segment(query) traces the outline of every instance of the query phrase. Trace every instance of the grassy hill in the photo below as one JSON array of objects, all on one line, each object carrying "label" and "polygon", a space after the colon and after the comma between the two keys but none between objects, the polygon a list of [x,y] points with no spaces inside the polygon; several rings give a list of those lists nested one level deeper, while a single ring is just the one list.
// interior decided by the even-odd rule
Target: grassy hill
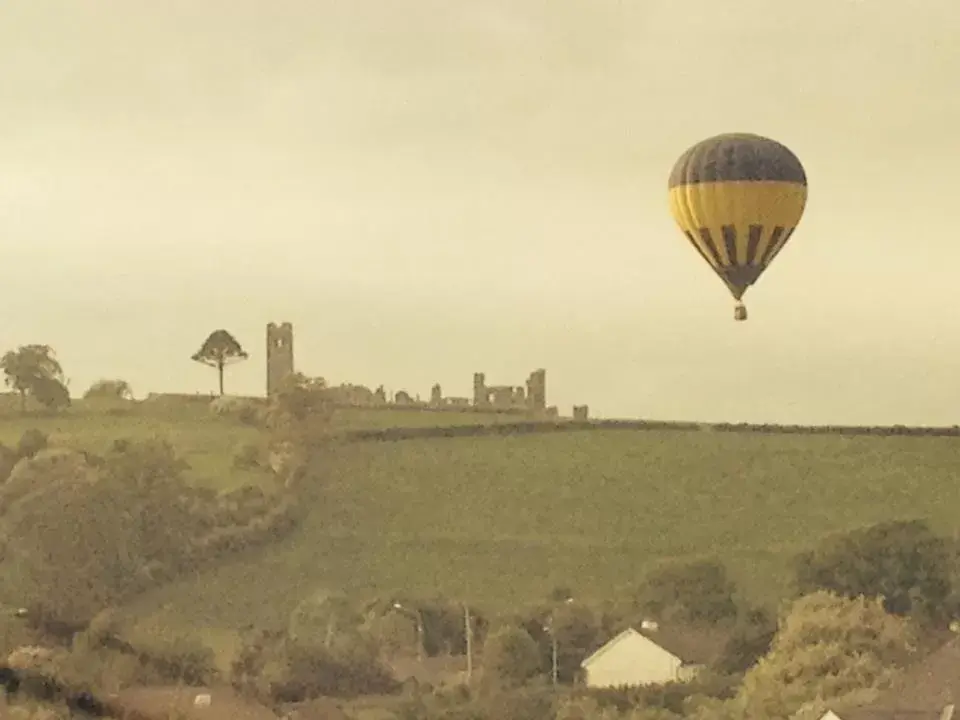
[{"label": "grassy hill", "polygon": [[53,415],[35,412],[22,415],[17,411],[18,404],[7,394],[0,398],[0,442],[13,448],[25,430],[35,428],[47,434],[51,444],[100,453],[106,451],[115,439],[123,437],[137,438],[158,437],[169,440],[190,464],[189,479],[199,485],[224,489],[262,482],[257,472],[236,470],[232,465],[233,454],[242,444],[257,441],[260,433],[257,429],[214,417],[203,403],[182,404],[75,401],[72,407]]},{"label": "grassy hill", "polygon": [[[254,443],[261,439],[260,431],[231,418],[220,418],[210,412],[208,397],[163,398],[153,401],[128,402],[76,400],[72,406],[54,415],[34,411],[20,414],[18,397],[3,392],[0,396],[0,443],[13,447],[27,428],[39,429],[48,435],[52,444],[101,453],[118,437],[159,437],[169,440],[190,464],[189,479],[196,484],[219,489],[230,489],[247,484],[259,484],[264,478],[256,471],[240,470],[233,467],[233,455],[244,443]],[[335,422],[338,429],[349,431],[390,427],[413,427],[516,422],[516,416],[492,413],[442,413],[411,410],[374,410],[345,409],[337,412]]]},{"label": "grassy hill", "polygon": [[142,599],[137,608],[147,624],[189,624],[199,628],[230,628],[249,622],[280,622],[300,599],[317,588],[341,588],[359,594],[400,589],[428,594],[438,592],[499,608],[542,598],[554,585],[568,585],[584,598],[614,598],[659,559],[713,555],[727,562],[751,597],[771,600],[785,590],[789,556],[828,532],[895,517],[924,516],[942,531],[958,527],[960,440],[953,438],[889,438],[663,431],[594,430],[520,436],[406,440],[392,443],[358,443],[337,447],[311,493],[309,522],[282,544],[226,564],[200,577],[181,581]]},{"label": "grassy hill", "polygon": [[[221,648],[235,628],[251,623],[280,623],[298,601],[319,588],[344,589],[357,595],[391,592],[442,593],[498,609],[541,598],[556,585],[567,585],[583,598],[614,598],[660,559],[711,556],[725,560],[752,598],[774,600],[786,589],[789,556],[831,531],[897,517],[927,517],[940,531],[955,531],[960,523],[960,437],[887,437],[600,428],[538,434],[408,439],[391,442],[355,442],[335,446],[324,459],[305,498],[308,520],[286,540],[147,594],[127,611],[140,630],[180,628],[201,633]],[[239,445],[260,440],[258,431],[233,419],[215,417],[202,401],[102,405],[79,402],[59,416],[20,416],[6,396],[0,404],[0,442],[13,445],[27,427],[40,428],[57,444],[102,451],[117,437],[153,435],[168,438],[190,462],[192,482],[225,489],[265,480],[261,473],[233,469],[232,457]],[[516,423],[516,416],[393,410],[342,410],[335,425],[344,432],[391,427]]]}]

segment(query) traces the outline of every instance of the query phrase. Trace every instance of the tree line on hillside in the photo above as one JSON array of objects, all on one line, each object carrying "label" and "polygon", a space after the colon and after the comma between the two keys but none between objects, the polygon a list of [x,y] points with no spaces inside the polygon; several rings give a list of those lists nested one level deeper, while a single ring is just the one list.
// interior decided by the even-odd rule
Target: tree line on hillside
[{"label": "tree line on hillside", "polygon": [[27,430],[16,449],[0,446],[0,491],[0,573],[14,575],[18,582],[0,587],[0,599],[31,609],[48,624],[72,628],[83,625],[104,608],[125,604],[138,594],[223,559],[242,549],[274,541],[293,529],[299,516],[299,505],[291,494],[249,485],[223,493],[192,485],[183,475],[190,465],[165,440],[117,438],[107,450],[96,452],[49,445],[45,434]]},{"label": "tree line on hillside", "polygon": [[[33,399],[48,411],[55,411],[70,405],[70,395],[63,368],[52,346],[44,344],[27,344],[8,351],[0,359],[0,369],[3,373],[6,386],[20,395],[20,411],[26,412],[28,398]],[[232,334],[222,328],[210,333],[197,352],[190,357],[193,361],[212,367],[217,371],[219,394],[224,395],[224,374],[227,367],[248,358],[248,354]],[[84,398],[101,398],[132,399],[131,386],[126,381],[104,379],[93,384],[85,393]]]},{"label": "tree line on hillside", "polygon": [[[452,697],[447,689],[423,690],[411,701],[405,717],[429,718],[638,718],[786,718],[832,700],[848,701],[883,684],[895,670],[916,658],[916,646],[939,640],[960,611],[959,547],[920,521],[894,521],[831,536],[793,560],[794,592],[780,615],[747,603],[722,564],[714,561],[670,562],[651,571],[628,600],[595,606],[578,601],[569,589],[560,588],[541,604],[495,617],[485,617],[474,608],[470,614],[478,623],[473,645],[482,671],[479,684]],[[421,601],[394,593],[378,604],[317,603],[310,622],[300,621],[299,629],[257,635],[246,644],[234,683],[264,702],[303,700],[314,696],[383,692],[383,688],[357,679],[384,676],[368,668],[352,676],[339,652],[349,652],[352,663],[365,656],[372,664],[391,636],[369,618],[387,617],[404,629],[408,653],[418,645],[428,657],[464,653],[463,606],[444,600]],[[587,691],[577,686],[581,661],[622,629],[639,626],[649,617],[663,624],[723,633],[724,642],[707,670],[689,682],[626,690]],[[412,611],[421,628],[418,636],[413,619],[390,613],[398,606]],[[325,646],[322,663],[310,648],[318,641]],[[551,688],[554,668],[561,693]]]},{"label": "tree line on hillside", "polygon": [[[248,628],[230,671],[219,678],[250,699],[275,707],[316,698],[395,694],[400,704],[396,718],[487,720],[568,720],[599,717],[605,720],[778,719],[822,710],[826,702],[849,702],[876,689],[917,656],[916,648],[942,638],[960,611],[957,544],[918,521],[894,521],[831,536],[793,560],[794,592],[778,614],[748,603],[722,563],[708,560],[666,563],[650,571],[626,598],[597,605],[578,600],[570,588],[558,588],[541,603],[492,616],[475,607],[468,607],[476,675],[470,686],[421,686],[410,696],[394,674],[396,659],[422,654],[427,658],[463,657],[468,645],[463,604],[441,597],[425,599],[395,590],[363,603],[332,592],[307,597],[291,612],[284,627]],[[651,618],[666,626],[719,633],[723,641],[706,669],[687,682],[619,690],[590,690],[578,685],[581,661],[617,633]],[[58,636],[51,613],[31,612],[27,624],[50,642],[59,637],[65,652],[78,647],[74,634],[100,629],[95,648],[102,660],[109,655],[109,643],[124,643],[119,629],[103,630],[102,609],[86,624],[75,624]],[[193,643],[169,652],[161,665],[167,675],[213,682],[218,675],[211,655]]]},{"label": "tree line on hillside", "polygon": [[[234,457],[234,467],[260,469],[271,482],[242,486],[224,493],[192,484],[186,476],[191,466],[169,441],[158,438],[117,437],[105,450],[102,446],[84,448],[76,444],[51,446],[46,435],[37,429],[26,430],[15,448],[0,445],[0,573],[14,572],[18,582],[0,586],[0,599],[30,608],[49,625],[76,629],[106,607],[122,605],[141,593],[244,549],[277,540],[295,528],[304,510],[298,490],[332,411],[325,401],[324,382],[296,375],[289,378],[266,406],[257,405],[256,424],[266,432],[256,441],[241,445]],[[118,399],[129,394],[128,386],[121,381],[100,381],[87,394]]]},{"label": "tree line on hillside", "polygon": [[[588,429],[661,430],[793,434],[826,434],[888,436],[960,436],[960,426],[946,427],[870,426],[814,426],[737,423],[709,423],[642,420],[605,420],[540,422],[461,424],[437,427],[387,428],[350,431],[349,436],[356,440],[392,441],[429,437],[452,437],[519,434]],[[5,384],[20,395],[21,411],[25,411],[28,398],[33,398],[48,411],[55,411],[70,405],[68,385],[54,350],[48,345],[22,345],[0,357],[0,370],[4,372]],[[221,328],[211,332],[190,359],[216,370],[219,396],[224,397],[226,368],[249,358],[249,354],[230,332]],[[84,395],[85,399],[99,398],[132,399],[132,390],[124,380],[105,380],[94,383]],[[327,392],[326,404],[332,405],[343,401],[342,391],[356,390],[359,386],[328,387],[322,383]],[[307,378],[300,373],[295,384],[304,385]]]}]

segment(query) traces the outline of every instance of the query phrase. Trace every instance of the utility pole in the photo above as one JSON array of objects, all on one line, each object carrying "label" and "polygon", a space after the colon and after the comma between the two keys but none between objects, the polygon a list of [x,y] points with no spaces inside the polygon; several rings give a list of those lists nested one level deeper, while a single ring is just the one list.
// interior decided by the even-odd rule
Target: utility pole
[{"label": "utility pole", "polygon": [[554,626],[554,619],[552,613],[548,620],[543,627],[544,631],[549,634],[551,643],[551,671],[552,683],[555,687],[558,683],[558,646]]},{"label": "utility pole", "polygon": [[[550,614],[548,622],[543,629],[549,633],[551,640],[552,672],[552,682],[555,687],[558,685],[558,647],[554,624],[556,607]],[[570,604],[574,602],[574,597],[567,597],[562,604]]]},{"label": "utility pole", "polygon": [[473,632],[470,612],[468,604],[464,603],[463,607],[464,611],[465,636],[466,646],[466,680],[468,687],[471,683],[473,666],[472,659],[472,650]]},{"label": "utility pole", "polygon": [[555,687],[558,683],[558,649],[556,635],[551,624],[552,656],[552,682]]}]

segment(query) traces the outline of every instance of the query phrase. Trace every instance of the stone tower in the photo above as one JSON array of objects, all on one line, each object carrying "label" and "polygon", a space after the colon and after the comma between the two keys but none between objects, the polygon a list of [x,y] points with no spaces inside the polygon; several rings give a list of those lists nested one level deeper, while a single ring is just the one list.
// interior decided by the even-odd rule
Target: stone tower
[{"label": "stone tower", "polygon": [[485,373],[474,373],[473,388],[473,402],[474,406],[484,406],[488,405],[488,396],[485,381]]},{"label": "stone tower", "polygon": [[545,410],[546,406],[546,370],[541,368],[536,370],[529,375],[527,382],[527,404],[529,408],[535,412],[541,412]]},{"label": "stone tower", "polygon": [[291,323],[285,322],[279,325],[272,323],[267,324],[266,333],[267,393],[268,397],[277,392],[283,379],[294,372],[293,328]]}]

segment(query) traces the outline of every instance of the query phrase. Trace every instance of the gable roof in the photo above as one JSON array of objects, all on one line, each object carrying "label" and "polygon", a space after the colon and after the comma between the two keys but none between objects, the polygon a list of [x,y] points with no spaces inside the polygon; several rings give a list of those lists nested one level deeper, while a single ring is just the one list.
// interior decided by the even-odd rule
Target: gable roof
[{"label": "gable roof", "polygon": [[581,662],[581,667],[586,667],[628,639],[640,637],[650,641],[684,664],[709,664],[716,659],[723,647],[726,639],[725,635],[719,632],[686,628],[659,628],[655,630],[638,630],[630,626],[602,646]]},{"label": "gable roof", "polygon": [[[648,639],[641,633],[631,627],[620,633],[610,640],[581,662],[581,667],[585,668],[592,664],[618,646],[631,639],[641,638]],[[660,647],[666,652],[672,655],[668,649]],[[678,656],[677,660],[682,660]]]}]

